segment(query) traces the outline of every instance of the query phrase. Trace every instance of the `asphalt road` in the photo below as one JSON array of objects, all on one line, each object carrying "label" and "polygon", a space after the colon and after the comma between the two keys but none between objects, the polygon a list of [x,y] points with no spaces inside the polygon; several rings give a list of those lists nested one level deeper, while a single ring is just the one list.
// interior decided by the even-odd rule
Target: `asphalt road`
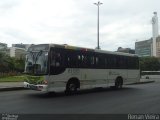
[{"label": "asphalt road", "polygon": [[142,84],[134,85],[129,85],[120,90],[115,90],[107,88],[105,89],[97,89],[85,90],[81,91],[76,95],[66,96],[64,93],[60,92],[49,96],[42,94],[37,91],[27,90],[12,91],[0,92],[0,113],[15,113],[19,114],[23,113],[30,114],[30,113],[35,114],[46,114],[44,113],[51,114],[60,114],[66,114],[70,113],[77,114],[81,113],[88,114],[101,114],[105,113],[110,114],[117,114],[122,113],[126,114],[131,113],[160,113],[160,81],[159,83],[155,82],[155,83]]}]

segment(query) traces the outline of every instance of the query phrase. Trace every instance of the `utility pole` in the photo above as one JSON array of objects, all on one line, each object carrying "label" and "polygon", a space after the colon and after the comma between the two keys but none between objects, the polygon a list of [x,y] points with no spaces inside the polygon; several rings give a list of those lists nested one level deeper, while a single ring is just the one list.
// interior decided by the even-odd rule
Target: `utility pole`
[{"label": "utility pole", "polygon": [[99,42],[99,6],[104,3],[101,3],[99,0],[98,3],[94,3],[98,8],[98,10],[97,15],[98,13],[97,18],[97,49],[100,49]]}]

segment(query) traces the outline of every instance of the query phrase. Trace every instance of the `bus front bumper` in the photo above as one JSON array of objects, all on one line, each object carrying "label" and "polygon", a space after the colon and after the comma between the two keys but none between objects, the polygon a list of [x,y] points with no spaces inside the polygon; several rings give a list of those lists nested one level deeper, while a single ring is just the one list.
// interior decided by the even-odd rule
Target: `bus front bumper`
[{"label": "bus front bumper", "polygon": [[24,88],[27,88],[33,90],[42,91],[46,92],[47,90],[47,86],[49,85],[43,85],[39,84],[37,85],[31,84],[27,82],[24,82]]}]

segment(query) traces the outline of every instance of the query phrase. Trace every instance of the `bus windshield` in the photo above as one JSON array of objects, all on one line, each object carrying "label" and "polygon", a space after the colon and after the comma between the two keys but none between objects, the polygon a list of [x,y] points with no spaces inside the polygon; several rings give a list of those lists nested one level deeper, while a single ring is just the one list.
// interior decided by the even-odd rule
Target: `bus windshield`
[{"label": "bus windshield", "polygon": [[27,52],[26,56],[25,69],[25,73],[29,74],[38,75],[42,75],[47,74],[48,58],[48,51],[44,50],[46,51],[42,50],[38,50],[38,49],[34,51],[29,49]]}]

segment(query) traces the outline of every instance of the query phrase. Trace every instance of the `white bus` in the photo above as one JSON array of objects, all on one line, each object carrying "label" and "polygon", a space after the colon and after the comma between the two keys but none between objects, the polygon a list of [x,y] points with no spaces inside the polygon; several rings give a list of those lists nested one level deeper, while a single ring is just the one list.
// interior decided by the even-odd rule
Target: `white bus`
[{"label": "white bus", "polygon": [[77,90],[85,88],[101,87],[114,86],[117,88],[122,88],[122,85],[131,83],[138,82],[140,78],[139,59],[136,55],[124,53],[112,52],[101,50],[84,48],[65,45],[49,44],[40,44],[38,45],[33,45],[29,48],[27,52],[25,66],[26,80],[24,83],[24,87],[35,90],[49,92],[63,90],[69,93],[75,93]]},{"label": "white bus", "polygon": [[141,71],[141,78],[144,79],[148,79],[155,80],[158,79],[156,80],[160,79],[160,71]]}]

